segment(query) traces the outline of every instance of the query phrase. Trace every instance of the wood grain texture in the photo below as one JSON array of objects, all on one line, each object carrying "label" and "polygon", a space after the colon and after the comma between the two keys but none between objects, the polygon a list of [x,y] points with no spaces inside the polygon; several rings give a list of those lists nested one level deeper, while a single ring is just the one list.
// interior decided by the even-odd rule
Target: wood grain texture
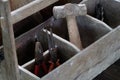
[{"label": "wood grain texture", "polygon": [[9,2],[6,0],[1,0],[0,3],[2,4],[1,8],[2,6],[1,11],[1,18],[2,16],[1,21],[1,26],[2,36],[4,48],[5,65],[1,68],[4,68],[2,69],[2,73],[5,73],[1,75],[5,76],[3,80],[20,80],[19,74],[18,65],[16,54],[15,42],[14,38],[13,27],[11,23],[10,9]]},{"label": "wood grain texture", "polygon": [[34,0],[10,0],[11,11],[12,11],[25,5],[33,1]]},{"label": "wood grain texture", "polygon": [[30,3],[25,5],[25,6],[18,8],[18,9],[11,12],[12,18],[12,22],[13,24],[20,21],[25,18],[35,13],[48,6],[58,1],[59,0],[37,0],[30,2]]},{"label": "wood grain texture", "polygon": [[116,36],[119,35],[120,35],[120,27],[117,28],[109,33],[109,34],[106,35],[99,40],[94,43],[90,46],[82,51],[82,52],[78,54],[68,61],[61,66],[57,69],[55,70],[51,73],[42,78],[41,80],[91,80],[96,76],[101,73],[101,72],[107,68],[117,60],[120,58],[120,37]]},{"label": "wood grain texture", "polygon": [[68,28],[69,38],[70,42],[74,44],[76,46],[81,50],[83,49],[80,36],[78,28],[76,21],[76,17],[74,16],[68,16],[66,17]]}]

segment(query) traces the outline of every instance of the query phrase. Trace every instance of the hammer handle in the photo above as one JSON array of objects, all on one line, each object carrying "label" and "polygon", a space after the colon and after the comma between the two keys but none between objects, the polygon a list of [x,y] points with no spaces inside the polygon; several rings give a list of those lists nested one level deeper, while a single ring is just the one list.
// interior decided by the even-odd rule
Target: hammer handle
[{"label": "hammer handle", "polygon": [[68,28],[69,38],[70,42],[74,44],[76,46],[81,50],[83,49],[82,46],[80,35],[78,29],[76,21],[76,17],[74,16],[68,16],[66,17],[67,21],[67,24]]}]

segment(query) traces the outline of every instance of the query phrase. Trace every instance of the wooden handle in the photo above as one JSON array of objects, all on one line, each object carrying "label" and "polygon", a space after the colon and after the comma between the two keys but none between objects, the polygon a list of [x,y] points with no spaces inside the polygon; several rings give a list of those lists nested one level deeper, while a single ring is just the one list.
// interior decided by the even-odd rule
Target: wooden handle
[{"label": "wooden handle", "polygon": [[68,28],[69,38],[70,42],[72,43],[80,49],[82,50],[82,46],[80,36],[77,25],[76,21],[75,16],[68,16],[66,17],[67,21]]}]

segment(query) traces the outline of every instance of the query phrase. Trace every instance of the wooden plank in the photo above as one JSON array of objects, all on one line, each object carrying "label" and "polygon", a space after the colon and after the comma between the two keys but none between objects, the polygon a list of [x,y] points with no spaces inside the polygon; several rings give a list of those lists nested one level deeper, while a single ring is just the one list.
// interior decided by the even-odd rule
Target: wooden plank
[{"label": "wooden plank", "polygon": [[99,40],[94,43],[85,49],[80,53],[76,55],[68,61],[58,68],[56,69],[52,72],[41,79],[42,80],[91,80],[99,74],[104,70],[107,68],[117,60],[120,58],[120,37],[117,36],[120,35],[120,27],[119,27],[117,28],[106,35]]},{"label": "wooden plank", "polygon": [[0,0],[1,6],[2,4],[1,8],[2,6],[1,11],[1,22],[2,36],[4,48],[5,65],[1,68],[4,68],[2,69],[2,73],[5,73],[1,75],[5,77],[4,78],[3,80],[20,80],[19,74],[18,65],[16,54],[15,42],[14,38],[13,27],[11,23],[10,8],[8,0]]},{"label": "wooden plank", "polygon": [[10,0],[11,10],[12,11],[25,5],[31,2],[32,1],[34,0]]},{"label": "wooden plank", "polygon": [[11,12],[12,18],[12,22],[13,24],[20,21],[25,18],[37,12],[50,5],[58,1],[59,0],[37,0],[33,1],[26,5],[20,8],[18,8],[18,9]]}]

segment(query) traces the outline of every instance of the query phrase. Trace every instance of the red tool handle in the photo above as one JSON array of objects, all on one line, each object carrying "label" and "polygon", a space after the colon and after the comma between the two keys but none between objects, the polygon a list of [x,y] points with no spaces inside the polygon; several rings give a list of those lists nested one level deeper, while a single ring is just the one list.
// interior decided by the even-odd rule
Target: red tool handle
[{"label": "red tool handle", "polygon": [[40,71],[39,65],[35,65],[34,73],[37,77],[39,74],[39,69]]},{"label": "red tool handle", "polygon": [[59,66],[60,66],[59,58],[56,63],[57,68]]},{"label": "red tool handle", "polygon": [[51,61],[49,61],[50,64],[48,72],[50,72],[56,67],[60,66],[59,59],[58,59],[56,63],[55,63]]},{"label": "red tool handle", "polygon": [[48,70],[46,65],[45,62],[42,62],[42,67],[46,75],[48,72]]},{"label": "red tool handle", "polygon": [[50,61],[49,62],[50,64],[48,72],[50,72],[54,69],[55,65],[54,62]]}]

